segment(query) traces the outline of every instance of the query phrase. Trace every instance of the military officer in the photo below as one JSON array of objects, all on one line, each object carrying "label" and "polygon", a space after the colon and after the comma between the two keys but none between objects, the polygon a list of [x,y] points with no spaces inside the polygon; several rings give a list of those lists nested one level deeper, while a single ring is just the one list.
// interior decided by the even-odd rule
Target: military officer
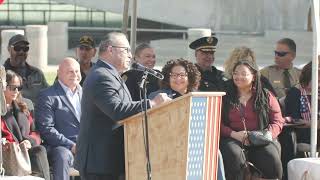
[{"label": "military officer", "polygon": [[224,91],[225,82],[227,79],[222,71],[218,70],[215,66],[212,66],[212,65],[214,61],[214,54],[216,50],[216,46],[218,42],[217,38],[213,36],[208,36],[210,37],[203,37],[196,40],[190,43],[189,47],[195,50],[196,64],[196,65],[201,73],[201,78],[199,87],[199,91]]},{"label": "military officer", "polygon": [[[155,65],[156,61],[155,49],[148,44],[144,43],[136,47],[134,58],[134,62],[135,61],[143,65],[148,68],[153,69]],[[140,97],[140,93],[139,84],[141,81],[143,74],[143,72],[132,69],[122,74],[122,77],[126,84],[131,94],[132,99],[133,101],[137,101],[141,100]],[[158,90],[159,86],[158,79],[152,75],[148,75],[146,80],[147,98],[150,93]]]},{"label": "military officer", "polygon": [[291,39],[287,38],[283,38],[278,41],[276,45],[276,50],[274,51],[275,55],[275,64],[264,68],[260,71],[262,75],[266,77],[270,82],[275,90],[278,98],[284,97],[286,95],[286,91],[290,88],[297,85],[299,82],[299,77],[301,72],[298,68],[294,67],[293,66],[293,62],[296,56],[296,46],[295,42]]}]

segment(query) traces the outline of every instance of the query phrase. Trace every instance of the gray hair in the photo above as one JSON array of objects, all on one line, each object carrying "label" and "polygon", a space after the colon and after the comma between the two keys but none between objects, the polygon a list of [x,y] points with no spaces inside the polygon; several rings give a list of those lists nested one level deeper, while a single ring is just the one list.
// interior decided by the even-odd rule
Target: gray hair
[{"label": "gray hair", "polygon": [[112,32],[108,33],[104,39],[104,40],[101,41],[99,47],[99,53],[97,54],[101,55],[103,52],[107,51],[108,47],[113,45],[114,44],[118,41],[119,37],[126,37],[126,35],[122,33],[118,32]]},{"label": "gray hair", "polygon": [[277,43],[279,44],[283,44],[287,45],[290,50],[291,51],[295,53],[296,53],[296,45],[295,41],[289,38],[282,38],[284,39],[280,39]]},{"label": "gray hair", "polygon": [[136,47],[135,52],[135,56],[139,56],[142,50],[143,51],[145,49],[149,48],[153,49],[153,48],[150,44],[146,43],[141,43],[143,44],[140,44]]}]

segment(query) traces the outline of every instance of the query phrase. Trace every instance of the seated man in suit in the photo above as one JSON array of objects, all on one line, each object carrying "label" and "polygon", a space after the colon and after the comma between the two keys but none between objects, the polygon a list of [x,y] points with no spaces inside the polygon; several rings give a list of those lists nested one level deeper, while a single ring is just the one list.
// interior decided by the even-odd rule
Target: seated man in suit
[{"label": "seated man in suit", "polygon": [[47,149],[49,162],[53,169],[53,180],[69,180],[69,168],[73,165],[73,161],[76,148],[76,143],[80,127],[81,106],[80,105],[82,94],[82,90],[79,84],[81,80],[80,67],[79,63],[73,58],[67,57],[60,63],[58,71],[58,80],[50,87],[39,94],[38,101],[39,105],[35,112],[37,126],[44,141],[44,144]]}]

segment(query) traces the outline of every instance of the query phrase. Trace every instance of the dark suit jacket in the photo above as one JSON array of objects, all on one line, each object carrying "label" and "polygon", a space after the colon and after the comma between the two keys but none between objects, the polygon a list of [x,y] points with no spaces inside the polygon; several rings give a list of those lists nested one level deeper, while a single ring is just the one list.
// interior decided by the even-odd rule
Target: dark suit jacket
[{"label": "dark suit jacket", "polygon": [[[140,95],[140,90],[139,85],[143,76],[144,72],[132,69],[132,70],[127,71],[121,75],[125,82],[128,89],[129,89],[131,96],[134,101],[138,101],[141,100]],[[146,81],[147,96],[148,98],[149,94],[155,91],[159,90],[159,82],[157,78],[149,74],[148,75]],[[153,69],[158,72],[160,71]]]},{"label": "dark suit jacket", "polygon": [[80,133],[77,143],[77,151],[76,155],[75,166],[81,173],[108,174],[112,174],[116,176],[120,173],[124,173],[123,127],[117,127],[117,121],[135,114],[141,111],[141,102],[131,100],[130,93],[116,70],[111,68],[110,66],[101,60],[99,60],[92,68],[83,85],[82,110]]},{"label": "dark suit jacket", "polygon": [[[59,146],[63,146],[69,149],[71,149],[76,142],[80,127],[80,119],[76,115],[75,111],[72,105],[68,99],[65,92],[57,80],[52,86],[40,92],[38,99],[38,105],[35,111],[36,120],[36,124],[39,131],[44,141],[45,145],[54,147]],[[80,88],[80,98],[82,93]]]}]

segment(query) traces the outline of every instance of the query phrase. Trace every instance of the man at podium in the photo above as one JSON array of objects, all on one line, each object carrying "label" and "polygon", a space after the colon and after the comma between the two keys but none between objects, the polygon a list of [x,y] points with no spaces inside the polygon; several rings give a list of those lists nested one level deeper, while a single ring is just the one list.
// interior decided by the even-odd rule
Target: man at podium
[{"label": "man at podium", "polygon": [[[135,114],[141,111],[141,101],[133,101],[125,84],[119,75],[128,68],[132,57],[130,46],[126,37],[123,33],[112,32],[107,35],[105,39],[100,43],[99,50],[99,58],[97,62],[92,68],[83,85],[82,109],[86,112],[82,114],[81,118],[80,131],[77,144],[77,151],[75,163],[75,167],[79,170],[80,174],[82,180],[118,180],[124,177],[124,150],[123,127],[117,124],[117,121]],[[151,100],[147,100],[148,108],[158,105],[171,100],[167,95],[162,93]]]}]

